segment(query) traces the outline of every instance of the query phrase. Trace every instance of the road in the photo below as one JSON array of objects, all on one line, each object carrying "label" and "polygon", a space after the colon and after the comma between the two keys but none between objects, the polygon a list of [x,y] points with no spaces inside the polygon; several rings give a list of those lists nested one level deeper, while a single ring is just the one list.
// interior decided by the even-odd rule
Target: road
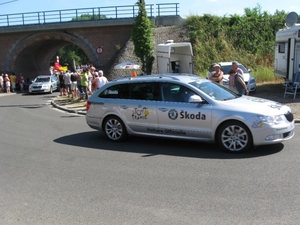
[{"label": "road", "polygon": [[[18,94],[0,97],[0,133],[1,137],[0,152],[0,224],[119,224],[183,225],[196,224],[300,224],[300,150],[299,152],[300,141],[297,137],[281,144],[259,147],[247,153],[241,154],[222,153],[216,145],[201,143],[165,139],[133,137],[126,142],[114,143],[107,141],[101,133],[91,129],[86,125],[84,116],[66,113],[52,108],[47,102],[58,93],[50,95],[24,95]],[[300,133],[300,127],[296,124],[296,133]]]}]

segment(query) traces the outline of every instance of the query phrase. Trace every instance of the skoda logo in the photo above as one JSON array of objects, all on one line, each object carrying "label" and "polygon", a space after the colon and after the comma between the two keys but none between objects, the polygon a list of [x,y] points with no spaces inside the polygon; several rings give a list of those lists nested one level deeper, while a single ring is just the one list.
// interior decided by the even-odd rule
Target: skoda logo
[{"label": "skoda logo", "polygon": [[176,120],[178,116],[178,112],[174,109],[170,109],[172,110],[169,110],[168,115],[171,120]]}]

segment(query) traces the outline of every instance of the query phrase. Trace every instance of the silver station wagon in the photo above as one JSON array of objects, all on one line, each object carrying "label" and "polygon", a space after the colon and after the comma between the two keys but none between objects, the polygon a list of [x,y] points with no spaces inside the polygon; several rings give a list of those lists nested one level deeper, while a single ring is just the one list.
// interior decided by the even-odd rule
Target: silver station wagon
[{"label": "silver station wagon", "polygon": [[86,123],[92,128],[103,131],[111,141],[122,141],[130,135],[140,135],[195,140],[218,143],[222,149],[232,152],[246,151],[255,146],[278,143],[291,139],[294,135],[294,120],[293,115],[289,107],[273,101],[254,97],[238,95],[215,83],[195,75],[183,74],[169,75],[150,75],[117,79],[108,83],[91,95],[87,103]]}]

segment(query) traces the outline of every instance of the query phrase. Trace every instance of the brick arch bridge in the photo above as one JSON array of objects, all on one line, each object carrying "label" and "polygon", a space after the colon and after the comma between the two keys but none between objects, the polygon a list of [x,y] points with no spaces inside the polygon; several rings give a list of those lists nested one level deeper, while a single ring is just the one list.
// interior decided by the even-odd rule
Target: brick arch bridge
[{"label": "brick arch bridge", "polygon": [[[98,68],[107,66],[112,63],[119,49],[126,45],[131,36],[134,21],[138,8],[137,4],[132,6],[102,7],[38,12],[4,15],[0,15],[0,71],[15,72],[16,76],[22,73],[25,78],[33,78],[40,74],[49,74],[49,69],[52,57],[62,47],[73,44],[82,49],[89,59],[90,63]],[[159,26],[170,26],[182,24],[182,19],[178,15],[178,3],[168,3],[168,4],[146,5],[147,12],[154,25]],[[92,20],[80,20],[80,15],[91,15]],[[101,54],[96,53],[100,46],[103,50]],[[105,19],[99,16],[105,14]],[[155,17],[153,12],[157,12]]]},{"label": "brick arch bridge", "polygon": [[[0,47],[1,51],[0,58],[0,70],[4,70],[17,73],[15,74],[23,73],[23,76],[27,78],[33,78],[40,74],[49,74],[49,68],[51,61],[51,59],[60,48],[72,44],[77,46],[84,51],[92,64],[99,68],[108,63],[113,58],[117,51],[117,46],[123,46],[130,39],[132,28],[132,23],[128,25],[118,26],[87,27],[58,29],[54,30],[40,29],[24,32],[1,33],[0,38]],[[96,50],[100,45],[103,49],[102,54],[98,54]]]}]

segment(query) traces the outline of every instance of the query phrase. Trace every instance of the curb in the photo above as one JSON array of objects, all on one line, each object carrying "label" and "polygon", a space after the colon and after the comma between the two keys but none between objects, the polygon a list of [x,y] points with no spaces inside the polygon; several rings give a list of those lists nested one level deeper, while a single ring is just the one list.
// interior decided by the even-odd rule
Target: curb
[{"label": "curb", "polygon": [[59,105],[55,103],[56,102],[52,100],[51,103],[52,106],[61,110],[65,111],[69,113],[79,114],[82,115],[86,115],[86,112],[82,110],[79,110],[69,109],[65,107]]}]

